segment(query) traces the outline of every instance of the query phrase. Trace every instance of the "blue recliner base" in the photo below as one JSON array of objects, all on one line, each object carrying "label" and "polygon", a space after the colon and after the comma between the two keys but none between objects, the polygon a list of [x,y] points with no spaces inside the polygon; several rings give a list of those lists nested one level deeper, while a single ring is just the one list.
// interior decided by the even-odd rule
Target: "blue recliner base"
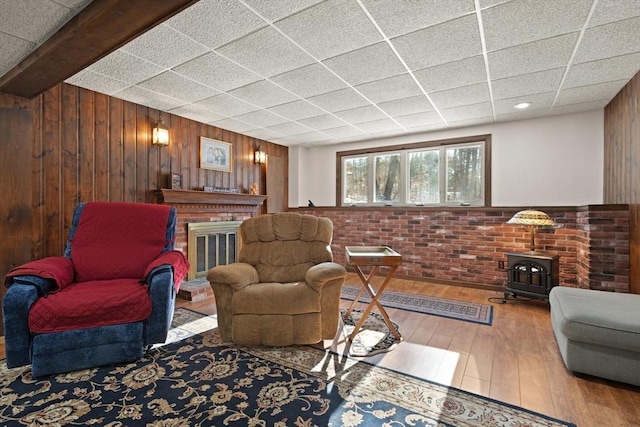
[{"label": "blue recliner base", "polygon": [[80,370],[87,368],[134,361],[142,357],[143,353],[143,322],[132,323],[95,328],[37,335],[33,338],[32,349],[32,376],[36,377]]}]

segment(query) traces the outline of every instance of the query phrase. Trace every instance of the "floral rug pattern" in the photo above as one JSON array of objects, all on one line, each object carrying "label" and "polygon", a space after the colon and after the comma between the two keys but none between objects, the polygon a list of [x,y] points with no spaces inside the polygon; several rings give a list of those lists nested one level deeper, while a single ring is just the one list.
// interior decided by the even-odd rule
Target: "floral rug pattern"
[{"label": "floral rug pattern", "polygon": [[161,427],[230,425],[253,426],[493,426],[548,427],[573,425],[482,397],[381,368],[347,357],[309,346],[276,348],[256,347],[234,347],[221,342],[216,329],[196,332],[185,325],[174,337],[178,341],[153,349],[137,363],[91,369],[39,379],[32,378],[29,367],[6,369],[6,363],[0,363],[0,426],[156,426]]}]

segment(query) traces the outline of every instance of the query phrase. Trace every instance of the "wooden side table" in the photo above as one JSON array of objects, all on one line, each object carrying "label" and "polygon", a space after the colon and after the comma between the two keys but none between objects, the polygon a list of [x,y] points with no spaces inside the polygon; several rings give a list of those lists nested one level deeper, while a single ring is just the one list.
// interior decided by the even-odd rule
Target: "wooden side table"
[{"label": "wooden side table", "polygon": [[[385,246],[345,246],[345,252],[347,261],[355,270],[361,281],[363,286],[347,310],[344,316],[345,320],[349,315],[365,289],[370,294],[371,300],[359,320],[349,338],[350,342],[354,339],[373,307],[376,306],[383,318],[386,325],[397,340],[402,338],[390,320],[389,317],[379,299],[398,267],[401,263],[402,259],[401,255],[390,248]],[[370,279],[380,267],[389,267],[388,271],[382,284],[376,291],[370,283]],[[366,276],[361,267],[373,267],[371,271]]]}]

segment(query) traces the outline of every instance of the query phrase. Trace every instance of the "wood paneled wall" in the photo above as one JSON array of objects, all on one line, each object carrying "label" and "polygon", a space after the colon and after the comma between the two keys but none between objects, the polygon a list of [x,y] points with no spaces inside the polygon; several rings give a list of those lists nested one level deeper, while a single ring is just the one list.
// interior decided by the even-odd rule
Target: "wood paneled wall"
[{"label": "wood paneled wall", "polygon": [[[4,277],[11,268],[33,259],[62,255],[74,207],[81,201],[118,201],[151,202],[151,191],[169,187],[171,173],[182,174],[182,189],[202,190],[203,186],[234,187],[247,194],[252,183],[257,183],[261,194],[265,194],[266,179],[265,168],[253,163],[254,148],[259,144],[268,155],[286,159],[284,171],[288,170],[288,148],[166,113],[161,114],[170,130],[170,146],[156,146],[151,143],[151,129],[158,120],[160,111],[67,84],[60,84],[31,101],[0,93],[0,187],[3,197],[0,212],[0,276]],[[201,136],[232,143],[232,173],[199,169],[199,140]]]},{"label": "wood paneled wall", "polygon": [[640,294],[640,104],[640,71],[616,96],[605,108],[605,119],[604,124],[605,134],[604,157],[604,203],[625,203],[629,205],[630,219],[630,292]]}]

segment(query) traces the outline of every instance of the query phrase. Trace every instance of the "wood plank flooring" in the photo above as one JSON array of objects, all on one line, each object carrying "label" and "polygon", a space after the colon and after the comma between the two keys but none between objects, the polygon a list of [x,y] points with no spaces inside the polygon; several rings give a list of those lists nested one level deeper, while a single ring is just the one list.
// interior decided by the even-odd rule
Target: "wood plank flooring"
[{"label": "wood plank flooring", "polygon": [[[393,278],[387,289],[424,295],[429,295],[494,305],[493,326],[487,326],[390,308],[386,310],[394,322],[398,324],[404,340],[393,351],[362,359],[371,363],[458,388],[532,410],[573,423],[581,427],[640,427],[640,388],[584,375],[575,375],[567,371],[561,359],[550,324],[548,303],[541,301],[510,301],[500,305],[502,294],[493,291],[428,283]],[[211,298],[198,302],[179,300],[177,304],[207,314],[216,314],[215,301]],[[340,332],[333,341],[325,341],[323,346],[342,352],[345,342]],[[346,283],[359,284],[359,278],[350,272]],[[4,357],[4,339],[0,336],[0,357]],[[373,278],[373,284],[379,284],[382,278]],[[496,298],[495,303],[488,298]]]}]

